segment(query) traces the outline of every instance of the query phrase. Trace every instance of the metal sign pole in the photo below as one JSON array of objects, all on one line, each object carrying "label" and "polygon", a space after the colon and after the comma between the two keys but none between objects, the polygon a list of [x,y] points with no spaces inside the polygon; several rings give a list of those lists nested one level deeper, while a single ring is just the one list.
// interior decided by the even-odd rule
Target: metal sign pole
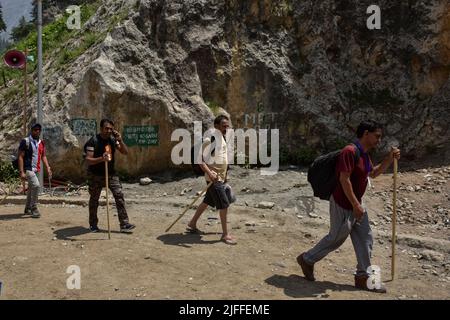
[{"label": "metal sign pole", "polygon": [[[42,125],[43,115],[43,68],[42,45],[42,0],[37,0],[38,10],[38,14],[37,27],[38,35],[37,39],[38,45],[38,97],[37,122]],[[40,166],[42,171],[39,175],[39,179],[40,187],[39,193],[43,193],[44,177],[44,170],[42,160]],[[43,129],[41,133],[43,135]]]}]

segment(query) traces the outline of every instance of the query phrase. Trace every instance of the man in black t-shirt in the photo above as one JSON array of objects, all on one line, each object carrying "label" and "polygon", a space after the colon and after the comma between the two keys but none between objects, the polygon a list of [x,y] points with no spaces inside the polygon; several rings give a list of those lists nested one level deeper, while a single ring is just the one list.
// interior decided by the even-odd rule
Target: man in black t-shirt
[{"label": "man in black t-shirt", "polygon": [[136,227],[129,223],[121,183],[119,177],[116,175],[114,166],[115,160],[115,151],[117,150],[124,155],[128,155],[128,149],[122,139],[120,133],[114,130],[114,122],[108,119],[102,119],[100,125],[101,129],[101,133],[93,137],[86,143],[85,147],[86,161],[88,165],[88,175],[90,199],[89,202],[89,218],[90,230],[93,232],[99,232],[98,223],[97,211],[99,203],[99,198],[103,187],[105,187],[105,166],[104,162],[108,160],[109,187],[115,199],[120,225],[120,231],[127,233]]}]

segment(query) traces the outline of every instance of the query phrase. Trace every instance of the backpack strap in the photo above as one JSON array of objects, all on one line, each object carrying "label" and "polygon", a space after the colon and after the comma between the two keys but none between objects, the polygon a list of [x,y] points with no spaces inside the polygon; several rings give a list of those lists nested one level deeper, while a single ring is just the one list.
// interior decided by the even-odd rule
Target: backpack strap
[{"label": "backpack strap", "polygon": [[94,145],[94,150],[93,150],[95,153],[95,147],[97,143],[97,136],[95,135],[90,138],[89,139],[84,145],[83,150],[83,159],[85,159],[87,155],[87,147],[88,141],[89,143],[92,139],[92,141]]},{"label": "backpack strap", "polygon": [[28,152],[30,144],[30,140],[28,136],[26,138],[25,136],[26,145],[26,149]]},{"label": "backpack strap", "polygon": [[356,167],[358,163],[361,155],[360,152],[359,148],[355,145],[357,144],[351,143],[351,145],[353,145],[355,150],[354,163],[354,164]]},{"label": "backpack strap", "polygon": [[361,155],[360,152],[359,148],[354,144],[352,142],[353,147],[354,145],[355,151],[355,158],[354,156],[355,162],[355,164],[356,166],[359,161]]},{"label": "backpack strap", "polygon": [[[215,137],[213,134],[211,137],[211,146],[215,141]],[[215,153],[215,145],[214,147],[211,151],[211,155],[214,155]]]},{"label": "backpack strap", "polygon": [[[25,139],[25,147],[26,147],[25,151],[28,152],[30,151],[30,140],[28,136],[23,139],[24,141]],[[32,152],[33,152],[32,148],[31,151]],[[19,149],[18,152],[20,151]]]},{"label": "backpack strap", "polygon": [[[113,136],[111,139],[110,137],[111,146],[111,148],[114,152],[116,149],[116,140]],[[98,136],[97,134],[93,136],[92,139],[94,146],[94,153],[95,151],[96,146],[97,148],[98,142]]]},{"label": "backpack strap", "polygon": [[[212,146],[212,145],[215,141],[215,137],[213,134],[210,139],[211,139],[211,141],[210,145]],[[210,152],[213,157],[215,153],[215,145],[213,149],[211,149],[211,152]],[[203,151],[202,154],[202,161],[204,161],[203,156]]]},{"label": "backpack strap", "polygon": [[96,148],[98,143],[98,139],[97,134],[93,136],[92,139],[94,146],[94,151],[95,153],[95,148]]}]

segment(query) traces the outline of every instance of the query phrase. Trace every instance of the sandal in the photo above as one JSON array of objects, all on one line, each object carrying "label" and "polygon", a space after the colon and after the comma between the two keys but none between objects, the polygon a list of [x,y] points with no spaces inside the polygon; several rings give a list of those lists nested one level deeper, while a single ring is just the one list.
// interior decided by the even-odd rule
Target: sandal
[{"label": "sandal", "polygon": [[197,228],[193,228],[189,226],[186,229],[186,233],[193,234],[203,234],[203,232]]},{"label": "sandal", "polygon": [[221,241],[225,243],[225,244],[232,245],[236,245],[237,243],[238,242],[234,239],[226,239],[225,237],[221,237]]}]

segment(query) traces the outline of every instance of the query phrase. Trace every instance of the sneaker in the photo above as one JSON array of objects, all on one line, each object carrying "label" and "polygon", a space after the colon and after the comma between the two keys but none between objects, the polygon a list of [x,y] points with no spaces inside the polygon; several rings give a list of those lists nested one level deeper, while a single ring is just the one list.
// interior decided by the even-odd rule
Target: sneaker
[{"label": "sneaker", "polygon": [[121,226],[120,228],[120,232],[125,233],[130,233],[132,229],[134,229],[136,226],[132,224],[128,223],[126,224]]},{"label": "sneaker", "polygon": [[90,226],[89,229],[92,233],[96,233],[100,231],[100,229],[96,226]]},{"label": "sneaker", "polygon": [[301,255],[297,257],[297,261],[301,268],[306,279],[310,281],[315,281],[314,272],[314,265],[308,264],[304,259],[304,253],[301,254]]},{"label": "sneaker", "polygon": [[34,218],[40,218],[40,213],[38,209],[36,208],[32,209],[31,210],[31,217]]},{"label": "sneaker", "polygon": [[31,215],[32,213],[32,212],[31,208],[25,208],[24,211],[24,215]]},{"label": "sneaker", "polygon": [[355,275],[355,287],[362,290],[374,292],[379,293],[386,293],[387,291],[386,287],[381,283],[377,286],[372,287],[374,288],[369,288],[367,284],[367,279],[368,281],[369,277],[368,275],[364,275],[360,276]]}]

